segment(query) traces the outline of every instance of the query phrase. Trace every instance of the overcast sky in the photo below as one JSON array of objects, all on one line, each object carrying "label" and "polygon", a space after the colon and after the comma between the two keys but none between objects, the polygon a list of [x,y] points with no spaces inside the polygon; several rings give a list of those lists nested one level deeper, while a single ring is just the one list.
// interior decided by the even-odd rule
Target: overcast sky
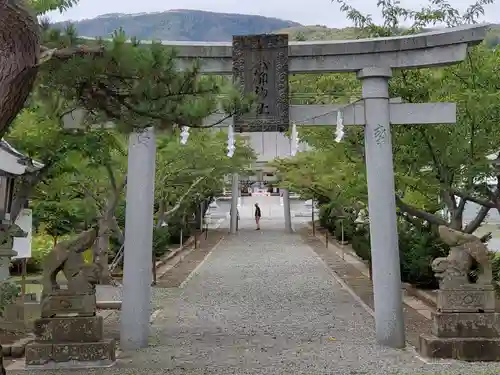
[{"label": "overcast sky", "polygon": [[[318,24],[338,28],[351,25],[340,12],[338,5],[328,0],[254,0],[250,1],[234,0],[185,0],[179,1],[163,0],[81,0],[79,4],[64,14],[56,12],[49,15],[53,21],[88,19],[107,13],[133,13],[166,11],[172,9],[194,9],[218,12],[252,14],[279,18],[294,21],[306,25],[313,25]],[[358,9],[373,14],[375,20],[379,19],[376,4],[377,0],[351,0],[350,3]],[[484,21],[497,23],[500,12],[500,0],[496,4],[488,6]],[[402,6],[410,8],[425,5],[428,1],[416,0],[401,0]],[[452,6],[459,9],[464,9],[474,1],[468,0],[448,0]]]}]

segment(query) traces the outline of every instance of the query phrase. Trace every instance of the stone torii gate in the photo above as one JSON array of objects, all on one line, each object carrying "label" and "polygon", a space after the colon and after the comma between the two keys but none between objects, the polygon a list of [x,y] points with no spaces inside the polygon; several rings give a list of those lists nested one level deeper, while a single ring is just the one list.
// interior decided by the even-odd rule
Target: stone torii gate
[{"label": "stone torii gate", "polygon": [[[344,109],[344,125],[363,125],[365,129],[365,144],[369,208],[376,332],[377,343],[395,348],[403,348],[405,344],[398,240],[390,124],[414,124],[451,123],[455,121],[455,109],[452,103],[389,104],[388,83],[394,69],[423,68],[457,63],[465,59],[468,46],[480,43],[484,39],[488,25],[472,25],[438,31],[398,37],[341,41],[296,42],[288,44],[287,36],[275,36],[274,43],[263,36],[236,38],[230,43],[163,42],[176,49],[180,69],[190,65],[196,59],[201,59],[202,73],[226,75],[232,73],[240,79],[243,93],[256,92],[260,97],[260,111],[255,118],[234,118],[234,126],[245,132],[267,131],[283,132],[294,119],[294,107],[288,107],[288,73],[323,73],[356,72],[358,79],[362,81],[362,102]],[[271,65],[266,67],[266,85],[252,80],[252,75],[263,70],[254,71],[252,67],[264,63]],[[312,125],[336,125],[336,114],[330,113],[330,119],[319,120],[322,113],[313,113],[319,116]],[[298,111],[303,119],[306,111],[312,113],[319,110],[313,106],[301,106]],[[232,211],[236,211],[236,197],[233,197]],[[129,171],[129,182],[135,180]],[[139,179],[136,184],[145,183]],[[245,121],[251,125],[245,127]]]},{"label": "stone torii gate", "polygon": [[[389,102],[388,83],[394,69],[404,69],[439,66],[457,63],[465,59],[468,46],[480,43],[486,36],[488,25],[472,25],[400,37],[340,41],[288,42],[286,36],[279,36],[276,45],[255,46],[251,36],[249,46],[238,45],[234,51],[232,43],[181,42],[162,42],[177,50],[178,68],[182,70],[200,58],[202,65],[201,72],[205,74],[229,75],[235,73],[242,83],[242,92],[258,91],[261,111],[253,118],[233,118],[236,130],[253,133],[262,131],[278,133],[287,129],[291,121],[312,126],[336,125],[335,107],[327,106],[288,106],[288,74],[354,72],[362,82],[362,102],[342,109],[345,125],[364,125],[369,204],[376,333],[377,342],[397,349],[405,346],[399,257],[390,124],[426,124],[454,122],[455,109],[453,103],[433,103],[411,104]],[[149,128],[141,133],[133,132],[129,138],[129,160],[127,192],[125,262],[121,324],[121,340],[123,348],[134,349],[147,346],[149,331],[150,302],[152,221],[155,171],[155,141],[153,128]],[[252,79],[253,67],[262,63],[267,55],[265,87],[255,84]],[[235,231],[237,195],[233,194],[233,216],[232,231]],[[286,227],[290,230],[289,204],[285,204]],[[303,118],[315,118],[304,123]],[[288,156],[289,150],[278,156]],[[253,126],[245,127],[246,121]],[[233,181],[238,182],[236,175]]]}]

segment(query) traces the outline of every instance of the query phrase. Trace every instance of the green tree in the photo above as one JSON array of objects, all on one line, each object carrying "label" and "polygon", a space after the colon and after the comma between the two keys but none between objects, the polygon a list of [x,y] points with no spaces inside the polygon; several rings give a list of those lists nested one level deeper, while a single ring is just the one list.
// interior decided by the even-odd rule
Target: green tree
[{"label": "green tree", "polygon": [[88,229],[99,222],[99,230],[103,229],[103,241],[100,236],[93,253],[103,255],[99,258],[107,263],[108,240],[105,229],[107,225],[114,223],[114,210],[121,198],[126,166],[126,155],[123,149],[124,137],[113,130],[96,129],[85,133],[70,133],[63,129],[58,117],[54,118],[52,110],[46,106],[34,101],[32,107],[23,111],[15,121],[15,125],[8,134],[8,140],[31,158],[42,162],[44,166],[36,175],[36,179],[20,186],[30,189],[25,191],[24,198],[30,197],[30,205],[33,210],[35,227],[53,237],[55,246],[58,237]]},{"label": "green tree", "polygon": [[[470,193],[471,189],[478,195],[483,185],[475,182],[478,177],[492,177],[497,173],[490,168],[486,156],[498,152],[499,140],[494,130],[498,122],[498,96],[496,92],[499,77],[495,73],[499,54],[482,46],[470,49],[467,60],[459,65],[443,68],[396,72],[389,86],[392,97],[401,97],[407,102],[454,101],[458,103],[458,120],[456,126],[402,127],[393,127],[393,135],[397,196],[397,205],[403,216],[412,221],[416,217],[425,222],[447,225],[470,233],[476,230],[486,216],[490,207],[494,207],[493,201],[484,202]],[[384,36],[418,32],[430,25],[443,22],[450,26],[473,22],[483,13],[483,6],[492,1],[481,1],[470,6],[465,13],[461,14],[444,2],[434,3],[418,11],[413,11],[401,8],[398,3],[387,1],[378,2],[385,21],[382,26],[375,25],[370,15],[365,15],[340,0],[342,10],[366,36]],[[346,155],[347,159],[363,160],[363,130],[349,128],[345,144],[351,148]],[[484,203],[476,219],[464,226],[463,213],[467,202]],[[305,135],[305,139],[320,150],[325,138]],[[403,19],[412,20],[411,28],[404,29],[400,24]],[[450,213],[449,218],[437,213],[443,206]],[[348,84],[348,91],[352,91],[352,85]],[[457,204],[456,197],[463,197]]]},{"label": "green tree", "polygon": [[226,132],[210,132],[202,130],[193,130],[190,135],[187,144],[181,145],[178,137],[164,136],[160,138],[158,148],[156,188],[156,200],[158,208],[157,217],[159,223],[177,211],[185,212],[193,202],[198,203],[207,199],[220,192],[224,176],[233,172],[241,172],[249,167],[255,159],[254,151],[240,139],[237,140],[236,150],[232,158],[226,157],[227,137]]},{"label": "green tree", "polygon": [[[482,45],[470,49],[466,61],[460,64],[444,68],[398,71],[390,82],[391,97],[401,97],[408,102],[454,101],[458,105],[457,125],[392,127],[398,215],[414,225],[442,224],[471,233],[483,222],[490,208],[498,208],[498,190],[484,185],[486,179],[497,178],[498,171],[492,168],[486,156],[499,153],[499,140],[497,133],[499,99],[496,88],[499,84],[497,70],[499,54]],[[345,139],[339,145],[334,142],[333,128],[308,128],[299,128],[300,137],[316,150],[276,164],[284,184],[290,184],[292,188],[315,193],[317,200],[328,191],[344,204],[351,206],[361,201],[366,203],[365,187],[363,130],[355,127],[347,127]],[[382,25],[374,24],[370,15],[363,14],[343,1],[338,1],[342,9],[353,22],[361,37],[374,37],[407,34],[421,31],[440,22],[450,26],[473,22],[484,13],[483,6],[492,1],[480,1],[471,5],[462,15],[445,2],[435,2],[417,11],[402,9],[396,1],[380,1],[379,5],[384,21]],[[352,74],[332,74],[317,76],[294,76],[291,82],[292,102],[296,104],[347,103],[361,99],[360,84]],[[463,213],[468,202],[478,203],[483,207],[473,221],[464,224]],[[404,29],[400,20],[410,21],[410,27]],[[442,214],[443,209],[448,211],[449,215]],[[329,177],[319,178],[320,173]]]}]

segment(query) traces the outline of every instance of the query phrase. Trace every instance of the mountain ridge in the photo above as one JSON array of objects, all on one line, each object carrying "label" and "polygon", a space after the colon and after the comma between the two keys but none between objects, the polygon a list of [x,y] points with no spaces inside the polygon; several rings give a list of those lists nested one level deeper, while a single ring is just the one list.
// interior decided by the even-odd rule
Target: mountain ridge
[{"label": "mountain ridge", "polygon": [[141,40],[167,40],[190,41],[230,41],[233,35],[239,35],[269,33],[286,28],[303,26],[297,22],[262,16],[230,13],[223,13],[184,9],[173,9],[168,11],[161,12],[129,14],[119,13],[110,13],[101,15],[94,18],[77,21],[66,21],[51,24],[54,28],[63,29],[70,24],[74,26],[80,35],[87,37],[108,37],[116,30],[122,27],[127,35],[135,37]]},{"label": "mountain ridge", "polygon": [[[297,41],[314,40],[346,40],[359,38],[363,33],[355,27],[337,28],[330,28],[323,25],[314,25],[304,26],[297,22],[255,15],[232,13],[223,13],[208,11],[184,9],[171,9],[173,10],[145,13],[109,13],[100,15],[94,18],[77,21],[67,21],[51,24],[56,28],[63,29],[69,24],[73,25],[81,36],[93,38],[98,37],[109,38],[114,31],[122,27],[128,36],[143,40],[214,42],[230,42],[233,35],[247,35],[267,33],[285,33],[289,35],[289,39]],[[485,41],[486,45],[493,47],[500,44],[500,29],[498,24],[492,24]]]}]

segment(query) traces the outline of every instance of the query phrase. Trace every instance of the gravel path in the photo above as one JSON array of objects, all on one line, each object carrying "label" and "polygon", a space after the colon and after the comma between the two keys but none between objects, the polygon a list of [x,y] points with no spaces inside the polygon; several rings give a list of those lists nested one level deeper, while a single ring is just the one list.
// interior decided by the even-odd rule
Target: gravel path
[{"label": "gravel path", "polygon": [[[167,304],[154,322],[155,336],[151,347],[144,351],[131,355],[129,365],[135,368],[162,368],[165,373],[188,374],[416,374],[456,371],[462,373],[467,364],[429,366],[416,357],[412,349],[400,351],[381,347],[375,344],[372,316],[345,290],[338,284],[324,264],[303,242],[298,235],[283,234],[281,221],[267,220],[262,231],[244,230],[235,237],[227,237],[213,252],[185,286],[178,297]],[[489,367],[481,365],[473,368],[481,371]],[[251,222],[243,222],[242,227],[251,228]]]},{"label": "gravel path", "polygon": [[[498,374],[500,367],[496,365],[451,363],[447,365],[429,365],[417,358],[411,349],[399,351],[381,347],[375,344],[372,316],[337,282],[325,265],[297,234],[289,235],[284,233],[282,220],[269,219],[262,223],[263,230],[244,229],[236,236],[227,236],[186,283],[179,288],[169,289],[155,289],[154,300],[162,309],[155,319],[149,348],[123,355],[116,368],[77,372],[51,372],[51,374],[116,374],[125,375],[150,374],[285,374],[289,375],[302,374],[312,375],[339,374]],[[252,228],[251,219],[242,219],[241,228]]]},{"label": "gravel path", "polygon": [[[298,235],[287,236],[280,230],[247,231],[224,241],[207,260],[204,265],[188,283],[178,301],[160,313],[155,323],[157,330],[157,348],[148,349],[152,356],[147,360],[150,366],[166,368],[181,366],[187,369],[217,367],[259,370],[272,369],[277,373],[295,373],[305,371],[311,374],[334,370],[347,374],[349,370],[382,369],[386,372],[398,368],[402,359],[411,367],[422,365],[411,353],[397,352],[374,345],[372,318],[332,277],[324,265],[302,242]],[[134,367],[142,367],[134,359]]]},{"label": "gravel path", "polygon": [[[401,360],[407,363],[407,368],[421,367],[422,363],[412,353],[395,351],[375,346],[371,317],[332,277],[324,265],[302,241],[298,235],[287,236],[280,229],[283,223],[266,220],[264,231],[244,230],[236,237],[227,237],[215,250],[184,287],[179,295],[167,301],[155,320],[151,348],[132,354],[123,365],[138,368],[158,368],[176,370],[188,374],[195,370],[222,373],[264,372],[321,374],[333,370],[349,374],[351,370],[378,369],[383,373],[399,369]],[[242,222],[242,227],[251,227],[251,223]]]}]

